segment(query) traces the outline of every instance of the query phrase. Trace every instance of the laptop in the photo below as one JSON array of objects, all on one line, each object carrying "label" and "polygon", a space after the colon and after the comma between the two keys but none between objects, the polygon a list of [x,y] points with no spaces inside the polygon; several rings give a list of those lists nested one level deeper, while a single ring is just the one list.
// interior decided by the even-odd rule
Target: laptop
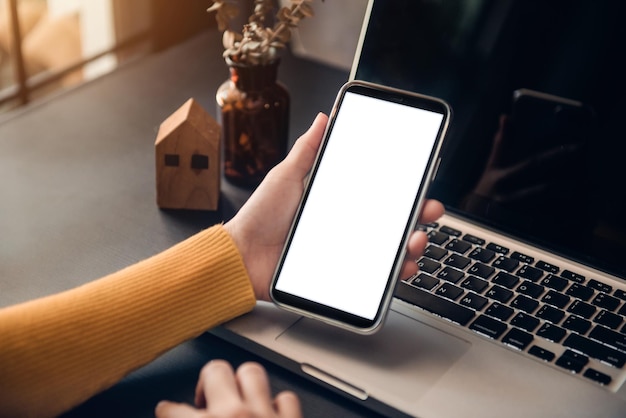
[{"label": "laptop", "polygon": [[620,56],[626,44],[626,3],[614,1],[545,0],[370,0],[350,77],[443,98],[452,106],[453,116],[439,169],[430,194],[445,204],[447,214],[435,224],[421,225],[431,240],[424,256],[417,261],[421,273],[399,283],[383,330],[372,336],[357,335],[259,303],[254,311],[219,328],[216,333],[337,391],[383,415],[431,417],[486,416],[521,416],[614,417],[626,415],[626,192],[626,135],[622,125],[626,114],[626,69]]}]

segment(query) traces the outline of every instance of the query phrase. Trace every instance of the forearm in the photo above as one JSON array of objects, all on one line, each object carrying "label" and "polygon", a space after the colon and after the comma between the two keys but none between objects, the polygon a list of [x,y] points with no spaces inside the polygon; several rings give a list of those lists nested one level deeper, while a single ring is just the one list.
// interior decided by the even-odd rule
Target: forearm
[{"label": "forearm", "polygon": [[250,310],[254,306],[255,298],[239,254],[224,229],[218,226],[201,233],[158,255],[106,277],[70,291],[0,311],[0,416],[55,416],[115,383],[131,371],[147,363],[165,351],[186,340],[195,337],[207,329]]}]

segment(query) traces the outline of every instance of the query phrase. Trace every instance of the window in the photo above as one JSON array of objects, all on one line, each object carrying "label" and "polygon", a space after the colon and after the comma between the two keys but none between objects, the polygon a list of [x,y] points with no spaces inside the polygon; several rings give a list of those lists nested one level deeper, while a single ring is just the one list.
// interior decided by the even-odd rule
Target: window
[{"label": "window", "polygon": [[169,0],[0,0],[0,112],[4,112],[37,99],[52,91],[71,86],[104,74],[133,58],[173,45],[212,25],[213,19],[206,13],[207,1],[199,0],[176,2]]}]

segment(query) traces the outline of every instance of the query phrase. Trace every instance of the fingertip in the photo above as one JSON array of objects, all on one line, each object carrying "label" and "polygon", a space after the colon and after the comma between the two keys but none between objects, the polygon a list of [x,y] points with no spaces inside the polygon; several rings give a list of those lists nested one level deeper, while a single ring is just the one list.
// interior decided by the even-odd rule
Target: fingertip
[{"label": "fingertip", "polygon": [[184,416],[189,417],[199,416],[197,411],[189,405],[183,403],[179,403],[168,401],[160,401],[155,408],[155,414],[156,418],[179,418]]},{"label": "fingertip", "polygon": [[278,393],[274,399],[274,404],[277,412],[280,417],[286,417],[293,418],[302,416],[301,406],[299,398],[294,392],[288,390]]},{"label": "fingertip", "polygon": [[237,387],[234,371],[230,363],[221,359],[213,359],[204,365],[200,372],[200,375],[197,383],[194,402],[199,407],[204,407],[212,393],[216,392],[222,394],[227,393]]},{"label": "fingertip", "polygon": [[314,123],[319,123],[321,122],[326,123],[328,120],[328,115],[322,112],[318,112],[314,121]]},{"label": "fingertip", "polygon": [[232,373],[233,369],[232,365],[227,361],[223,359],[213,359],[205,364],[202,369],[200,373],[206,377],[209,373],[213,373],[217,370],[222,373]]},{"label": "fingertip", "polygon": [[170,407],[172,404],[171,402],[162,400],[158,403],[155,408],[155,416],[158,418],[162,418],[166,416],[167,411]]},{"label": "fingertip", "polygon": [[428,236],[426,232],[422,230],[416,230],[412,235],[414,242],[418,244],[422,244],[421,247],[422,245],[427,243],[428,240]]},{"label": "fingertip", "polygon": [[409,238],[408,245],[408,252],[409,256],[413,259],[419,258],[422,254],[425,248],[428,243],[428,236],[424,231],[418,230],[411,234]]},{"label": "fingertip", "polygon": [[241,364],[238,368],[236,373],[238,375],[250,373],[254,373],[261,376],[266,377],[267,373],[262,365],[256,362],[252,361],[248,361]]},{"label": "fingertip", "polygon": [[287,402],[291,403],[295,405],[299,405],[300,401],[299,402],[299,398],[295,393],[295,392],[288,390],[286,390],[281,392],[276,395],[275,400],[278,403],[282,403]]},{"label": "fingertip", "polygon": [[314,119],[308,130],[308,132],[312,132],[319,131],[318,136],[322,134],[325,128],[328,121],[328,116],[322,112],[319,112]]},{"label": "fingertip", "polygon": [[443,204],[439,201],[434,199],[429,199],[425,202],[420,218],[420,222],[424,224],[434,222],[440,218],[445,212],[445,208]]},{"label": "fingertip", "polygon": [[296,177],[304,177],[308,172],[313,164],[323,137],[324,132],[328,119],[326,115],[320,112],[316,117],[307,131],[297,139],[289,154],[285,160],[286,166],[298,170],[294,173]]}]

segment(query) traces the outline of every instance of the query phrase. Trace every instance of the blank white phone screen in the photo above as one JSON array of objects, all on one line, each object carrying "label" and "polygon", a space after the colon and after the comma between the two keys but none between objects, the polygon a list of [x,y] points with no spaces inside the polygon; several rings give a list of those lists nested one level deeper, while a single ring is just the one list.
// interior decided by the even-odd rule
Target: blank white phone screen
[{"label": "blank white phone screen", "polygon": [[276,283],[276,289],[370,320],[375,317],[396,258],[429,158],[443,119],[442,114],[353,93],[347,92],[342,103]]}]

